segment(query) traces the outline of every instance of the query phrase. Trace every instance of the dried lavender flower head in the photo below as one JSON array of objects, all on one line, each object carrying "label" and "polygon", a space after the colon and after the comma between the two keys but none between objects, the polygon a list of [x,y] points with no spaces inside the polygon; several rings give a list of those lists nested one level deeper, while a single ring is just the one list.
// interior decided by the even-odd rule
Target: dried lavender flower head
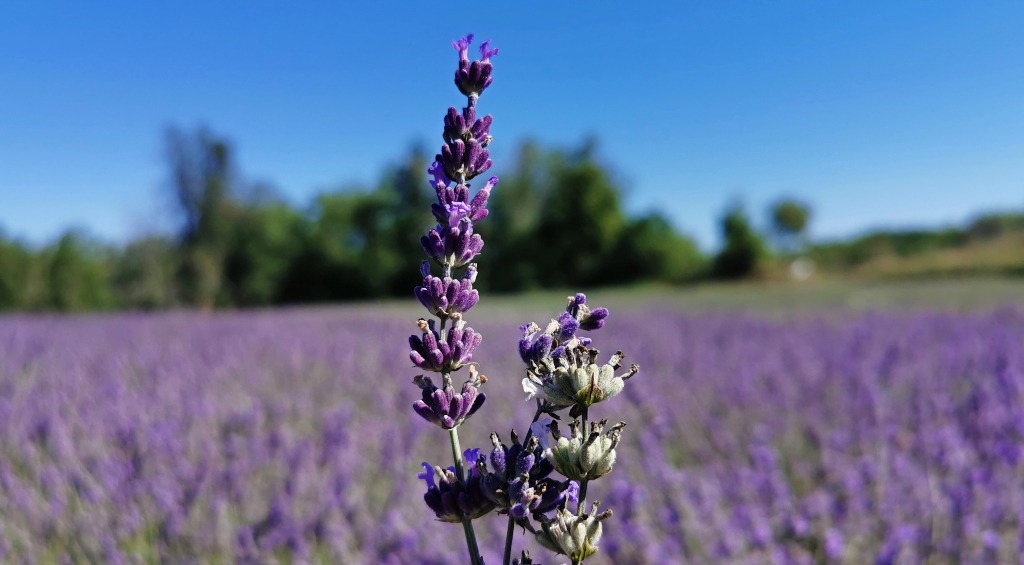
[{"label": "dried lavender flower head", "polygon": [[522,382],[524,390],[530,399],[539,394],[555,408],[574,406],[588,407],[616,396],[623,388],[626,381],[638,373],[640,367],[636,364],[631,365],[629,371],[620,375],[615,374],[623,357],[622,351],[616,352],[606,364],[599,365],[595,362],[599,351],[580,345],[547,362],[543,362],[528,370],[527,375]]},{"label": "dried lavender flower head", "polygon": [[561,436],[558,432],[557,424],[551,422],[548,426],[555,443],[544,450],[545,455],[553,464],[557,471],[568,478],[580,481],[597,479],[611,472],[616,458],[615,448],[621,439],[621,431],[625,426],[625,422],[620,422],[605,432],[604,428],[608,421],[591,422],[589,433],[582,431],[580,420],[574,420],[570,425],[570,437]]},{"label": "dried lavender flower head", "polygon": [[536,532],[535,537],[541,545],[559,554],[565,554],[575,562],[580,562],[598,552],[598,545],[602,532],[601,522],[613,515],[610,510],[598,514],[599,503],[595,502],[590,513],[584,513],[577,515],[567,509],[557,509],[554,520],[542,521],[542,529]]}]

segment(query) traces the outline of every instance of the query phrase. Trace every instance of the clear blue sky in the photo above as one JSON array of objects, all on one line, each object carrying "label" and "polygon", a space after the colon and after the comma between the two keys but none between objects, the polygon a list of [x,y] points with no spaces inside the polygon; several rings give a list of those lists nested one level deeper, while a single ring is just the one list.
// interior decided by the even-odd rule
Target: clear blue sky
[{"label": "clear blue sky", "polygon": [[369,183],[416,140],[439,143],[442,113],[461,99],[451,81],[456,58],[449,41],[471,31],[500,47],[493,84],[480,106],[495,117],[495,164],[499,173],[521,139],[528,136],[550,145],[573,145],[591,133],[599,136],[602,153],[628,188],[627,205],[632,212],[659,208],[706,247],[716,241],[716,220],[726,203],[741,197],[760,222],[767,203],[784,194],[805,198],[815,206],[814,236],[844,236],[870,227],[937,225],[961,221],[982,210],[1024,208],[1024,2],[832,2],[736,1],[615,3],[611,2],[276,2],[12,2],[0,3],[0,228],[39,244],[76,225],[115,242],[170,224],[160,135],[167,125],[207,125],[235,142],[241,168],[248,179],[270,181],[296,205],[305,205],[316,192],[354,181]]}]

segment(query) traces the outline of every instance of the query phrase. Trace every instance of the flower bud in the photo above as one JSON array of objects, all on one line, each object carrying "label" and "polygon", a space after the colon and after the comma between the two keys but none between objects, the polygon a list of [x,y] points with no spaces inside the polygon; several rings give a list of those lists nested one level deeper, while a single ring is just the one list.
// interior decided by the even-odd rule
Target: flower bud
[{"label": "flower bud", "polygon": [[422,389],[422,399],[415,402],[413,406],[415,411],[424,419],[445,429],[452,429],[458,426],[481,407],[487,396],[478,390],[482,382],[481,376],[472,365],[470,370],[470,377],[463,385],[461,391],[457,393],[452,385],[451,377],[447,374],[443,375],[443,385],[441,389],[435,386],[429,377],[421,375],[414,378],[413,382]]},{"label": "flower bud", "polygon": [[459,52],[459,67],[455,75],[455,82],[461,93],[474,100],[479,97],[480,93],[492,83],[492,65],[489,59],[498,54],[498,49],[490,49],[490,40],[484,42],[480,48],[481,60],[470,62],[468,56],[468,49],[474,35],[470,34],[453,43],[453,47]]},{"label": "flower bud", "polygon": [[454,467],[443,469],[438,466],[431,467],[428,463],[423,462],[424,472],[419,474],[418,478],[423,479],[427,485],[427,491],[424,496],[424,500],[440,521],[452,523],[461,523],[465,518],[474,519],[485,515],[494,509],[494,503],[484,496],[480,487],[481,477],[475,464],[478,456],[478,450],[467,450],[464,455],[468,463],[466,481],[460,481],[456,476]]}]

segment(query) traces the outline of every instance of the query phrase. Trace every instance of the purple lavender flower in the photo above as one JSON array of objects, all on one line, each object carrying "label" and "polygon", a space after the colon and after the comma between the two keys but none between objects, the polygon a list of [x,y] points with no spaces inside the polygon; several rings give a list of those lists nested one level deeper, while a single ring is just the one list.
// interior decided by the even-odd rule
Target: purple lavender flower
[{"label": "purple lavender flower", "polygon": [[443,136],[446,143],[453,143],[458,140],[476,139],[484,148],[490,141],[489,129],[493,119],[490,115],[477,119],[475,107],[467,106],[460,114],[455,107],[450,107],[444,121],[445,127]]},{"label": "purple lavender flower", "polygon": [[436,160],[440,161],[444,169],[445,174],[450,178],[470,180],[488,170],[492,164],[489,153],[481,142],[472,137],[467,140],[457,139],[442,146],[441,153],[436,156]]},{"label": "purple lavender flower", "polygon": [[[432,320],[419,319],[420,336],[410,336],[410,358],[416,367],[442,373],[442,388],[437,388],[428,377],[418,376],[414,381],[422,390],[422,399],[414,403],[414,410],[424,419],[448,430],[455,466],[447,471],[435,468],[441,483],[435,485],[428,469],[428,488],[426,502],[440,520],[463,523],[470,560],[475,565],[483,564],[470,520],[491,510],[495,504],[478,493],[481,476],[474,466],[466,477],[459,451],[458,426],[479,409],[486,397],[477,390],[487,380],[472,367],[460,394],[452,387],[451,372],[472,362],[474,352],[482,337],[466,324],[462,316],[480,300],[474,286],[478,268],[472,261],[483,249],[483,238],[474,232],[474,223],[486,217],[490,192],[499,180],[492,176],[471,200],[469,181],[491,168],[492,163],[487,147],[492,140],[490,133],[491,115],[477,118],[476,105],[480,94],[491,81],[490,57],[498,53],[485,42],[481,49],[482,60],[469,62],[468,49],[472,39],[471,35],[452,43],[459,54],[459,69],[456,73],[456,83],[469,100],[462,112],[451,106],[444,119],[443,144],[429,170],[438,201],[430,206],[438,224],[421,237],[421,244],[429,259],[441,268],[440,276],[434,276],[430,260],[421,265],[422,284],[414,289],[417,300],[441,322],[439,331]],[[466,269],[461,279],[453,275],[453,269]],[[476,451],[467,459],[476,460]]]},{"label": "purple lavender flower", "polygon": [[490,58],[498,54],[498,49],[490,49],[490,40],[484,42],[480,48],[482,60],[470,62],[468,55],[469,47],[473,39],[473,33],[456,41],[452,44],[459,54],[459,68],[455,74],[455,83],[461,92],[472,100],[480,95],[492,82]]},{"label": "purple lavender flower", "polygon": [[414,402],[414,410],[426,420],[446,429],[453,429],[461,424],[481,407],[485,400],[486,395],[478,391],[479,384],[486,378],[476,372],[475,367],[470,367],[470,378],[464,383],[460,393],[456,393],[450,375],[443,374],[443,388],[436,387],[429,377],[421,375],[414,378],[414,383],[422,389],[422,400]]},{"label": "purple lavender flower", "polygon": [[425,471],[416,476],[427,483],[427,491],[424,496],[424,500],[440,522],[461,523],[466,519],[471,520],[485,515],[495,508],[494,503],[484,495],[481,489],[481,476],[476,470],[476,462],[479,450],[464,451],[464,458],[468,464],[469,473],[464,481],[459,481],[454,467],[443,469],[439,466],[431,466],[426,462],[421,463]]},{"label": "purple lavender flower", "polygon": [[591,310],[586,304],[586,296],[582,293],[577,293],[574,297],[570,297],[570,302],[567,310],[579,323],[580,329],[591,331],[599,329],[603,327],[605,318],[607,318],[609,311],[605,308],[598,308]]},{"label": "purple lavender flower", "polygon": [[[438,202],[431,205],[432,213],[441,225],[447,226],[455,225],[464,217],[468,217],[472,223],[478,221],[489,215],[486,207],[491,190],[499,181],[498,177],[492,176],[473,198],[469,201],[467,185],[453,185],[444,175],[441,163],[436,161],[429,171],[435,173],[435,179],[432,183],[437,193]],[[439,171],[442,178],[440,179],[436,176]],[[468,214],[464,211],[468,205]]]},{"label": "purple lavender flower", "polygon": [[419,326],[423,332],[421,336],[412,335],[409,339],[411,348],[410,357],[414,365],[424,370],[439,372],[449,372],[457,370],[471,362],[473,353],[482,340],[482,336],[469,327],[460,319],[447,331],[445,339],[441,339],[434,326],[433,320],[428,321],[420,319]]},{"label": "purple lavender flower", "polygon": [[449,277],[440,278],[429,275],[425,276],[422,286],[416,287],[415,292],[416,296],[422,305],[432,314],[441,319],[446,319],[465,312],[474,306],[479,299],[478,291],[472,288],[477,272],[475,265],[470,265],[464,277],[460,279],[453,279]]},{"label": "purple lavender flower", "polygon": [[591,344],[592,339],[576,336],[579,330],[600,330],[609,311],[605,308],[590,310],[586,303],[586,297],[582,292],[575,295],[568,297],[568,305],[565,311],[552,321],[542,330],[535,322],[520,327],[524,337],[519,341],[519,353],[523,361],[532,367],[543,365],[546,360],[563,357],[567,351],[580,346],[586,347]]},{"label": "purple lavender flower", "polygon": [[463,217],[453,226],[438,226],[430,230],[427,235],[421,237],[421,244],[428,256],[440,265],[452,268],[459,268],[469,265],[475,257],[483,249],[483,239],[473,231],[473,224],[469,217]]},{"label": "purple lavender flower", "polygon": [[574,481],[559,481],[548,477],[555,467],[544,457],[543,450],[537,438],[532,436],[524,446],[512,431],[512,445],[506,445],[500,442],[497,434],[491,434],[493,449],[489,460],[493,471],[487,472],[486,462],[482,458],[477,461],[478,470],[484,478],[483,491],[497,506],[499,513],[509,513],[516,521],[521,522],[532,516],[539,516],[563,506],[569,501],[576,502],[580,484]]}]

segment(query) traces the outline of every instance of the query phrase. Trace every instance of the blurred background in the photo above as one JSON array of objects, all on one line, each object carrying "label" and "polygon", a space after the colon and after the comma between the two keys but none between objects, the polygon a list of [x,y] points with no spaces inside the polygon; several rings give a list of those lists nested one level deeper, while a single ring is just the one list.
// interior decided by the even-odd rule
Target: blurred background
[{"label": "blurred background", "polygon": [[714,3],[663,2],[628,8],[608,2],[562,3],[533,7],[462,2],[439,8],[420,3],[313,3],[300,8],[271,3],[84,4],[15,2],[0,6],[0,308],[6,310],[77,310],[245,307],[406,296],[418,281],[419,237],[432,223],[426,169],[439,147],[443,110],[462,101],[451,80],[456,57],[449,41],[469,32],[498,46],[494,84],[481,100],[480,111],[494,115],[492,155],[501,182],[493,193],[492,216],[480,224],[487,243],[481,262],[480,289],[493,293],[577,286],[690,285],[741,279],[771,285],[973,276],[1018,277],[1024,274],[1024,46],[1024,7],[1019,2],[818,4],[779,2]]},{"label": "blurred background", "polygon": [[[424,256],[418,238],[434,225],[427,169],[441,145],[444,111],[465,102],[452,81],[458,58],[450,42],[470,32],[501,49],[478,110],[494,115],[491,172],[502,179],[492,193],[476,287],[483,297],[468,319],[485,340],[471,358],[488,377],[486,405],[462,429],[462,446],[490,448],[489,433],[524,432],[535,409],[522,392],[521,323],[558,317],[568,292],[586,291],[587,304],[612,311],[593,347],[625,353],[643,368],[613,401],[595,406],[590,420],[628,421],[613,472],[590,487],[588,497],[613,510],[592,563],[1017,563],[1024,552],[1024,96],[1024,2],[586,2],[508,3],[10,2],[0,6],[0,563],[240,563],[451,564],[466,557],[456,526],[446,530],[425,505],[421,463],[448,465],[450,442],[415,413],[408,335],[424,312],[413,295]],[[498,564],[507,523],[501,516],[476,521],[486,562]],[[562,563],[519,530],[514,549],[531,548],[541,563]]]}]

